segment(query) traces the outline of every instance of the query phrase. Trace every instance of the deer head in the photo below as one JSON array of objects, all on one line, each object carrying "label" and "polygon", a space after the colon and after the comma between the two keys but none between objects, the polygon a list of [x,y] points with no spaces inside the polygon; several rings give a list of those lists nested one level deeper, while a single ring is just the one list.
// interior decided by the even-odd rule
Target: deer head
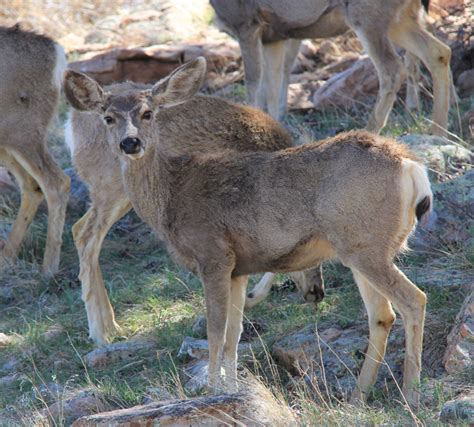
[{"label": "deer head", "polygon": [[133,160],[141,158],[145,155],[150,144],[158,139],[158,133],[155,125],[157,112],[161,109],[173,107],[186,102],[196,94],[204,81],[206,69],[206,61],[202,56],[175,69],[170,75],[156,83],[151,89],[127,92],[114,96],[104,91],[97,82],[84,74],[69,70],[65,73],[64,88],[66,96],[71,105],[78,110],[93,112],[102,116],[107,130],[107,139],[114,152],[124,155]]}]

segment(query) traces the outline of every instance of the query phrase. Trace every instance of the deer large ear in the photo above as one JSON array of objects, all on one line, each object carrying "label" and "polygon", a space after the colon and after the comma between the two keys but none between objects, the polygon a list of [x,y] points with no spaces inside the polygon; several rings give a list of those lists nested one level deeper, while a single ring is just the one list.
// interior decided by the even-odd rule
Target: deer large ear
[{"label": "deer large ear", "polygon": [[156,83],[151,90],[155,105],[163,107],[169,107],[181,104],[192,98],[200,89],[205,79],[206,71],[206,61],[204,57],[199,57],[194,60],[187,63],[174,70],[170,75]]},{"label": "deer large ear", "polygon": [[64,77],[64,91],[67,99],[74,108],[83,111],[100,111],[105,103],[106,96],[103,90],[97,82],[84,74],[70,70],[66,70]]}]

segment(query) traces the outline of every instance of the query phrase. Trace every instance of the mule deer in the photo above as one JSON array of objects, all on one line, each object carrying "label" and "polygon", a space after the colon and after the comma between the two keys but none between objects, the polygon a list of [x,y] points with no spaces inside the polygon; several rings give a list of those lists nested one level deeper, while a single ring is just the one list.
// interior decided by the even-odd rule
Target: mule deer
[{"label": "mule deer", "polygon": [[[198,275],[204,285],[207,313],[207,331],[209,343],[209,385],[214,389],[224,388],[231,391],[237,388],[237,344],[240,338],[248,274],[266,271],[292,271],[304,269],[336,256],[352,270],[368,312],[370,333],[368,351],[353,398],[361,400],[375,381],[379,365],[384,356],[388,334],[395,317],[392,302],[402,314],[406,335],[404,391],[410,402],[417,403],[419,396],[416,385],[420,378],[421,356],[426,297],[393,263],[394,256],[403,248],[417,220],[424,220],[431,208],[432,195],[426,171],[409,150],[394,141],[362,131],[345,133],[321,142],[274,152],[242,153],[222,151],[183,154],[176,146],[185,142],[163,137],[157,117],[162,110],[172,116],[178,105],[186,102],[197,92],[204,78],[206,65],[203,57],[183,65],[168,78],[143,91],[140,96],[106,94],[94,80],[74,72],[66,72],[65,83],[73,107],[102,114],[107,125],[107,139],[111,149],[119,156],[125,189],[137,213],[164,238],[170,251],[180,263]],[[176,123],[175,134],[179,134],[181,125],[194,120],[194,110],[189,117]],[[195,123],[195,135],[200,133],[199,121]],[[221,365],[226,373],[221,378]]]},{"label": "mule deer", "polygon": [[[131,204],[123,186],[118,156],[112,151],[107,143],[106,125],[100,115],[72,110],[66,125],[66,142],[70,149],[75,168],[89,189],[91,204],[87,212],[72,228],[74,238],[80,261],[80,278],[82,285],[82,298],[86,306],[90,337],[98,344],[104,344],[119,329],[104,284],[99,264],[99,258],[102,242],[112,225],[131,209]],[[221,99],[199,95],[172,109],[164,109],[158,112],[155,119],[161,135],[174,143],[176,153],[191,152],[202,153],[226,150],[241,151],[274,151],[292,146],[292,138],[278,123],[259,110],[233,104]],[[300,291],[308,301],[320,301],[324,294],[323,283],[320,268],[316,268],[302,274],[297,272],[294,277]],[[109,86],[104,89],[112,96],[141,97],[143,91],[152,87],[129,82]],[[255,299],[250,293],[249,307],[261,301],[269,291],[275,274],[267,273],[256,288]]]},{"label": "mule deer", "polygon": [[[330,37],[342,34],[349,29],[353,29],[373,62],[378,74],[380,88],[376,103],[367,125],[368,130],[378,132],[384,127],[405,74],[405,69],[395,49],[394,44],[406,49],[411,55],[407,55],[407,69],[412,73],[416,73],[416,62],[413,57],[421,59],[432,74],[434,97],[432,133],[443,134],[447,128],[448,120],[450,75],[449,66],[451,53],[450,48],[436,38],[425,29],[422,0],[388,0],[383,2],[374,0],[318,0],[314,1],[300,0],[294,1],[242,0],[230,2],[225,0],[211,0],[221,28],[237,38],[241,48],[245,71],[245,82],[250,103],[266,110],[277,119],[286,109],[289,74],[300,45],[300,39]],[[413,77],[409,79],[408,92],[411,97],[406,101],[410,105],[417,105],[417,93],[412,81]]]},{"label": "mule deer", "polygon": [[41,202],[45,196],[48,207],[48,225],[46,245],[44,253],[43,270],[45,274],[55,274],[59,266],[63,227],[70,180],[59,167],[49,153],[46,144],[47,129],[57,106],[62,80],[62,74],[66,67],[66,59],[63,49],[47,37],[21,30],[18,26],[8,28],[0,27],[0,116],[0,161],[13,174],[21,189],[21,205],[11,231],[0,254],[0,267],[13,263],[18,256],[21,244]]}]

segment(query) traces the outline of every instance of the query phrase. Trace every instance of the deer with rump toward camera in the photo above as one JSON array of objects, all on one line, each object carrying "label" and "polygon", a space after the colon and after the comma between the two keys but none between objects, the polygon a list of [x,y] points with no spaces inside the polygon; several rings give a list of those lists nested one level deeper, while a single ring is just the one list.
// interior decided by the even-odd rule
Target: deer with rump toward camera
[{"label": "deer with rump toward camera", "polygon": [[419,400],[418,383],[420,378],[421,358],[426,297],[393,263],[394,256],[403,248],[417,221],[427,217],[432,205],[432,193],[425,168],[408,149],[392,140],[361,131],[349,132],[320,142],[274,152],[245,153],[223,152],[196,154],[176,154],[175,140],[171,145],[153,124],[155,115],[163,108],[172,112],[177,105],[187,102],[198,90],[204,79],[206,64],[202,57],[182,66],[169,77],[133,99],[109,95],[94,81],[79,73],[67,72],[65,79],[66,92],[74,108],[99,112],[108,124],[107,140],[120,158],[125,189],[137,213],[159,233],[178,262],[198,275],[203,284],[206,302],[209,349],[209,385],[213,390],[237,390],[237,346],[241,332],[248,274],[267,271],[294,271],[308,268],[328,259],[338,258],[352,271],[368,313],[370,334],[368,351],[353,396],[354,401],[362,400],[375,381],[380,363],[384,356],[389,332],[395,317],[393,303],[403,318],[406,335],[406,344],[403,391],[409,401],[416,404]]},{"label": "deer with rump toward camera", "polygon": [[19,254],[22,242],[41,202],[46,199],[48,210],[48,220],[47,235],[43,261],[43,272],[48,275],[56,274],[59,267],[63,228],[70,183],[69,177],[63,172],[49,153],[46,141],[48,127],[56,110],[60,94],[63,74],[67,64],[65,53],[62,48],[47,37],[23,30],[17,26],[9,28],[0,27],[0,118],[0,161],[14,176],[21,189],[21,204],[11,231],[0,253],[0,268],[15,262]]}]

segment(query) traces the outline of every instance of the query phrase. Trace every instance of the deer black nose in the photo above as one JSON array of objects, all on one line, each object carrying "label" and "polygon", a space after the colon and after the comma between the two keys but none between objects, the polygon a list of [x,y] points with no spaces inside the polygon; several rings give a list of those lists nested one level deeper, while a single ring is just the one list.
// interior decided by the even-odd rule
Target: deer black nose
[{"label": "deer black nose", "polygon": [[141,141],[137,138],[135,138],[127,137],[120,142],[120,147],[122,151],[126,154],[135,154],[139,152],[141,148]]}]

